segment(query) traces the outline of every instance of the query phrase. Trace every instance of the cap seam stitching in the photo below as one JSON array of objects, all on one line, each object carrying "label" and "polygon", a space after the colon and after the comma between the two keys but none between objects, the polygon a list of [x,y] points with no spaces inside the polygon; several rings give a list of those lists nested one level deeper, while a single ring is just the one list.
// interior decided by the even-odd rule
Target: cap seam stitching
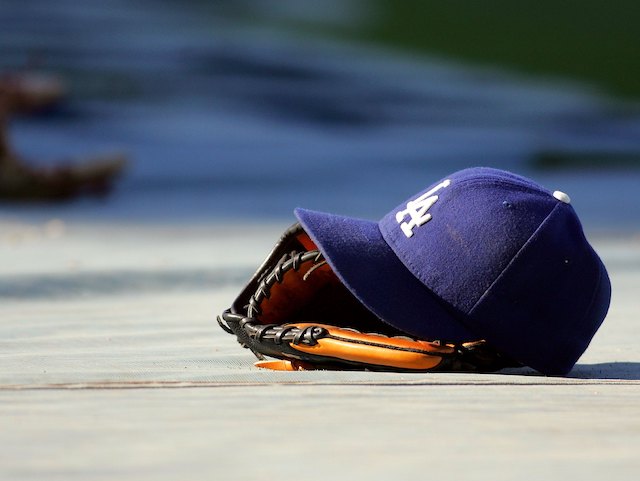
[{"label": "cap seam stitching", "polygon": [[486,289],[469,311],[469,315],[473,315],[474,312],[493,289],[499,281],[516,261],[520,256],[521,253],[527,248],[549,219],[560,206],[560,204],[556,204],[545,218],[522,246],[505,267],[496,277],[489,287]]},{"label": "cap seam stitching", "polygon": [[551,191],[540,186],[532,185],[518,179],[498,177],[491,177],[487,176],[482,178],[473,177],[459,180],[454,182],[452,180],[452,185],[472,184],[479,183],[485,183],[489,180],[494,183],[525,188],[531,191],[535,191],[550,194]]}]

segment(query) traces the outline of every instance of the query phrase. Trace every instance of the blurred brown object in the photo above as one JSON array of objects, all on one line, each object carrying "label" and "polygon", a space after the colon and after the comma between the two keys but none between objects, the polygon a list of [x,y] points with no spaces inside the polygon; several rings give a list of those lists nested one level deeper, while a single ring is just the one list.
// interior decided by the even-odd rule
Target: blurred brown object
[{"label": "blurred brown object", "polygon": [[126,158],[119,154],[90,158],[78,163],[67,163],[51,168],[37,168],[29,165],[13,157],[0,160],[0,199],[16,201],[54,201],[67,200],[82,195],[89,195],[102,196],[108,194],[112,188],[115,180],[123,170],[126,164]]},{"label": "blurred brown object", "polygon": [[17,113],[31,113],[45,110],[54,106],[61,101],[67,94],[67,88],[63,81],[59,78],[54,76],[42,74],[31,73],[29,74],[5,74],[0,77],[0,105],[3,109],[5,114],[11,115]]},{"label": "blurred brown object", "polygon": [[66,163],[50,168],[37,167],[30,165],[14,152],[9,143],[7,124],[10,116],[20,113],[33,113],[51,108],[66,96],[66,88],[63,82],[57,78],[38,74],[17,74],[0,76],[0,199],[16,201],[57,201],[70,199],[82,195],[106,195],[111,189],[115,180],[122,172],[126,164],[126,158],[121,154],[115,154],[92,157],[78,163]]}]

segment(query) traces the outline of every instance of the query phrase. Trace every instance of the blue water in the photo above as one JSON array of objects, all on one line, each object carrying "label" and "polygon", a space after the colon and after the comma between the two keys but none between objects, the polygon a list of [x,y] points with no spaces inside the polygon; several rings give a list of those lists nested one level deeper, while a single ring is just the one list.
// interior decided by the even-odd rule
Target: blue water
[{"label": "blue water", "polygon": [[377,218],[415,192],[452,171],[472,165],[486,165],[510,169],[534,177],[549,187],[569,192],[583,220],[592,230],[635,229],[640,219],[640,174],[636,171],[536,170],[531,160],[545,151],[640,153],[640,109],[619,104],[584,85],[520,77],[499,70],[471,68],[444,60],[405,57],[399,54],[296,37],[239,23],[219,8],[200,9],[198,3],[152,2],[148,0],[96,2],[4,0],[0,15],[0,67],[10,71],[32,62],[41,70],[57,73],[67,80],[71,88],[68,100],[48,116],[15,119],[11,126],[15,148],[35,163],[54,164],[58,159],[108,151],[126,151],[131,161],[129,171],[108,199],[86,199],[58,206],[0,206],[0,217],[40,219],[206,222],[222,219],[284,219],[297,206]]}]

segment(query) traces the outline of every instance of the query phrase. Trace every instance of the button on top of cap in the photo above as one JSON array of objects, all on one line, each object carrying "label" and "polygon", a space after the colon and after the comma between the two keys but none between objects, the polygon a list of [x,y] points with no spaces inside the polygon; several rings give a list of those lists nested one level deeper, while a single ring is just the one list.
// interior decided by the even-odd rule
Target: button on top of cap
[{"label": "button on top of cap", "polygon": [[562,202],[568,204],[570,204],[571,200],[569,196],[565,193],[561,191],[557,191],[553,192],[553,197]]}]

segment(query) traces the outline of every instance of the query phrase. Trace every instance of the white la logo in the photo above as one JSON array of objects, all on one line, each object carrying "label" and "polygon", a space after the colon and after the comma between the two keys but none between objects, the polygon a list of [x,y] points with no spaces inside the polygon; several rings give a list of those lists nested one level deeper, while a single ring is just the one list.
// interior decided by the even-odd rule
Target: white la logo
[{"label": "white la logo", "polygon": [[[438,196],[434,194],[441,189],[449,186],[451,182],[447,179],[416,199],[408,202],[405,209],[397,212],[396,219],[406,237],[409,238],[414,234],[413,229],[428,222],[432,217],[428,211],[435,203],[438,199]],[[410,221],[403,222],[406,216],[410,217]]]}]

